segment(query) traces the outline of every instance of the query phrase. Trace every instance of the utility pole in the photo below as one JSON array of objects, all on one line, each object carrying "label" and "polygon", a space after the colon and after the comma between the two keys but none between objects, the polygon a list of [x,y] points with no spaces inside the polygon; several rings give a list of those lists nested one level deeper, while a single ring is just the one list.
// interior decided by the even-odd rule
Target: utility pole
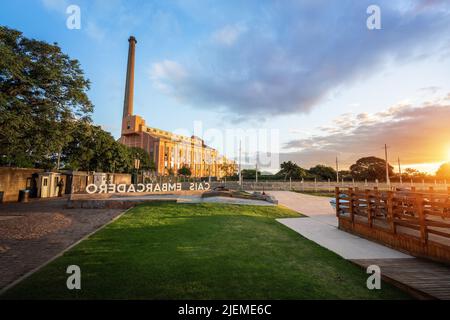
[{"label": "utility pole", "polygon": [[403,182],[402,181],[402,173],[401,168],[400,159],[398,156],[398,166],[400,181],[401,186]]},{"label": "utility pole", "polygon": [[386,182],[388,186],[390,185],[389,170],[388,158],[387,151],[387,146],[385,143],[385,157],[386,173]]},{"label": "utility pole", "polygon": [[242,180],[241,165],[241,139],[239,142],[239,170],[238,168],[239,172],[239,185],[243,186],[242,185]]},{"label": "utility pole", "polygon": [[339,183],[339,167],[338,162],[338,158],[336,155],[336,182]]},{"label": "utility pole", "polygon": [[256,167],[255,172],[255,182],[258,183],[258,156],[257,154],[256,164],[255,169]]}]

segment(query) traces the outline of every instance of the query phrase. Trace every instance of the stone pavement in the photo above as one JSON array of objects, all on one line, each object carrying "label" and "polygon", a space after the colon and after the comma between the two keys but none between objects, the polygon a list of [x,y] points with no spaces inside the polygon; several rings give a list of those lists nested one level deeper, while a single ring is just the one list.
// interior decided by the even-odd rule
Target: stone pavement
[{"label": "stone pavement", "polygon": [[0,292],[7,286],[31,271],[39,267],[85,236],[96,230],[119,215],[123,210],[102,209],[98,210],[88,209],[65,209],[66,199],[35,200],[28,203],[22,203],[0,204]]}]

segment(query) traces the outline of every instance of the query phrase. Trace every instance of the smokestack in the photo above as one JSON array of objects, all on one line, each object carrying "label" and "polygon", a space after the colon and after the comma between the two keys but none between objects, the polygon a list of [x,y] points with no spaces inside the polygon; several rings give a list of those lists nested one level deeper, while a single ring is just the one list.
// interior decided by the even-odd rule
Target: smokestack
[{"label": "smokestack", "polygon": [[134,36],[130,36],[129,41],[128,61],[127,66],[126,84],[125,93],[124,105],[123,112],[123,117],[125,117],[133,114],[133,106],[134,84],[134,78],[135,56],[135,47],[137,42]]}]

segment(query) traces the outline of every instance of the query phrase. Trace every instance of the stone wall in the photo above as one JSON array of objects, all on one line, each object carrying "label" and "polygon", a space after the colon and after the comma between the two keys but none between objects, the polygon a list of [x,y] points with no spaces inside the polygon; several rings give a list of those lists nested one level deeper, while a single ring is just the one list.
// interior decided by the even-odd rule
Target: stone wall
[{"label": "stone wall", "polygon": [[20,168],[0,167],[0,192],[3,192],[3,202],[13,202],[18,201],[19,194],[19,190],[26,189],[34,189],[35,187],[33,180],[33,174],[45,171],[41,169],[28,169]]}]

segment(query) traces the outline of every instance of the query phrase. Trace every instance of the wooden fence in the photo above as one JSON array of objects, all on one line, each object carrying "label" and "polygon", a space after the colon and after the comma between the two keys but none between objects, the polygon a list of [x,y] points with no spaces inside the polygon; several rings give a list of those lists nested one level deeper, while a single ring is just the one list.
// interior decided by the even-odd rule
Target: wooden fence
[{"label": "wooden fence", "polygon": [[381,191],[376,188],[369,190],[361,190],[357,188],[351,188],[341,189],[336,187],[335,191],[336,197],[336,213],[339,220],[339,228],[366,238],[377,241],[383,244],[408,253],[415,256],[424,257],[450,264],[450,188],[446,191],[436,191],[432,188],[426,191],[417,191],[413,188],[408,190],[403,189],[394,191]]}]

